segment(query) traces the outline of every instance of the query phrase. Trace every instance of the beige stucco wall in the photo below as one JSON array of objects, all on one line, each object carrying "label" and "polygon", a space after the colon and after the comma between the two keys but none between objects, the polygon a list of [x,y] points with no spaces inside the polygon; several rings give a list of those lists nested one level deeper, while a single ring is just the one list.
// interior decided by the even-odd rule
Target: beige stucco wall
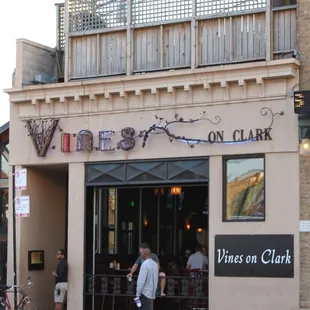
[{"label": "beige stucco wall", "polygon": [[[298,80],[298,64],[294,59],[279,62],[230,66],[219,69],[205,69],[184,73],[154,73],[145,77],[115,78],[45,87],[35,87],[11,92],[11,105],[10,156],[11,164],[45,165],[65,163],[69,163],[69,199],[68,254],[69,269],[68,310],[74,310],[81,305],[83,291],[82,280],[83,276],[84,202],[84,163],[91,161],[103,161],[154,158],[164,158],[198,156],[210,156],[210,310],[222,310],[228,308],[243,310],[259,309],[270,310],[286,310],[299,309],[299,237],[298,233],[299,213],[299,166],[298,121],[293,109],[293,103],[289,93]],[[215,122],[217,114],[221,119],[220,124],[212,124],[207,121],[189,125],[176,125],[171,128],[175,133],[192,137],[205,138],[209,131],[223,130],[225,140],[231,140],[234,129],[242,129],[246,132],[251,129],[267,128],[272,120],[270,115],[262,116],[260,112],[263,107],[269,107],[275,114],[284,111],[284,115],[275,117],[271,132],[273,140],[241,144],[203,144],[191,148],[185,143],[176,142],[170,143],[165,135],[150,135],[145,148],[141,147],[142,140],[137,139],[135,148],[129,152],[119,151],[105,153],[94,150],[90,154],[75,152],[67,154],[61,153],[60,147],[61,133],[57,129],[51,144],[56,149],[50,149],[45,158],[38,158],[22,121],[30,118],[49,117],[60,117],[59,124],[63,131],[73,134],[83,129],[87,129],[94,133],[94,145],[97,146],[98,132],[102,130],[116,130],[113,140],[114,146],[120,139],[120,130],[126,127],[133,127],[137,132],[147,129],[155,123],[155,114],[171,121],[175,114],[186,119],[197,118],[205,111],[208,118]],[[295,279],[224,278],[214,278],[214,234],[295,234]],[[222,223],[222,155],[235,154],[255,154],[266,153],[266,221],[259,223]]]},{"label": "beige stucco wall", "polygon": [[[27,170],[28,187],[26,191],[17,192],[15,196],[22,195],[29,195],[31,204],[30,209],[30,218],[16,218],[17,230],[17,283],[22,285],[26,284],[28,275],[32,278],[34,284],[31,295],[38,308],[50,310],[54,309],[53,296],[53,290],[55,278],[51,275],[57,266],[56,254],[59,248],[65,248],[65,242],[66,182],[66,173],[62,171],[41,169],[28,167]],[[44,250],[44,270],[34,271],[28,271],[28,250]],[[9,240],[8,273],[8,283],[13,284],[13,263],[12,240],[12,225],[10,225]],[[12,214],[10,214],[10,224],[12,223]]]},{"label": "beige stucco wall", "polygon": [[[284,310],[299,309],[299,229],[298,223],[299,217],[299,195],[298,191],[299,177],[299,158],[298,153],[286,153],[284,154],[275,153],[271,154],[266,154],[266,221],[257,223],[228,223],[222,222],[222,156],[215,156],[210,158],[210,229],[209,250],[210,300],[210,309],[245,309]],[[228,278],[214,277],[214,236],[218,234],[294,234],[294,279],[261,278]]]},{"label": "beige stucco wall", "polygon": [[[299,155],[297,152],[275,153],[266,154],[266,221],[257,223],[222,223],[222,156],[210,156],[210,225],[209,240],[210,310],[218,310],[230,308],[246,310],[253,309],[276,310],[274,309],[284,310],[299,309],[299,229]],[[217,234],[294,234],[294,279],[260,278],[230,278],[214,277],[214,237]],[[82,163],[70,164],[69,175],[71,179],[70,185],[75,190],[70,190],[69,207],[69,256],[70,272],[69,287],[68,310],[75,309],[82,300],[83,248],[83,221],[84,205],[83,201],[84,187],[82,180],[84,168]],[[74,213],[70,215],[72,206],[74,206]]]},{"label": "beige stucco wall", "polygon": [[84,204],[85,200],[84,195],[85,187],[84,182],[85,176],[84,167],[84,163],[73,163],[69,165],[69,186],[68,209],[68,261],[69,267],[68,290],[68,310],[72,309],[82,309],[83,301],[83,287],[84,279],[83,281],[84,248]]},{"label": "beige stucco wall", "polygon": [[23,123],[16,116],[12,122],[14,128],[11,132],[11,141],[18,141],[18,143],[11,142],[11,157],[13,163],[45,164],[96,161],[137,159],[166,157],[185,156],[198,156],[251,153],[286,152],[297,152],[298,145],[297,134],[297,118],[293,113],[293,106],[290,98],[282,98],[278,100],[247,102],[235,104],[226,104],[196,107],[188,107],[173,109],[167,109],[159,111],[145,111],[100,115],[89,115],[61,118],[59,124],[64,132],[77,133],[83,129],[90,130],[94,136],[94,146],[98,146],[98,131],[103,130],[116,130],[113,140],[114,146],[121,139],[120,130],[126,127],[134,127],[137,133],[148,128],[157,122],[154,117],[156,114],[168,120],[173,120],[175,113],[184,118],[198,118],[204,110],[213,122],[218,114],[221,118],[221,122],[216,126],[207,121],[189,125],[175,125],[170,129],[178,134],[193,137],[206,138],[209,131],[224,130],[224,137],[227,141],[232,139],[234,129],[243,129],[246,133],[251,129],[268,127],[271,121],[271,115],[263,116],[259,113],[263,107],[269,107],[274,113],[284,111],[284,116],[276,116],[271,133],[273,141],[249,143],[234,145],[211,144],[199,145],[192,149],[185,143],[175,142],[171,144],[166,135],[159,135],[155,136],[151,134],[145,148],[141,147],[143,139],[137,139],[135,148],[131,152],[117,151],[108,154],[94,150],[90,153],[73,152],[69,154],[61,153],[61,132],[56,130],[51,146],[56,146],[55,150],[51,149],[45,158],[38,158]]},{"label": "beige stucco wall", "polygon": [[[9,90],[11,105],[10,158],[11,164],[48,164],[91,161],[136,159],[141,158],[172,157],[178,154],[185,156],[198,156],[266,152],[296,152],[298,147],[297,134],[297,118],[294,114],[292,100],[289,94],[298,80],[298,62],[294,59],[250,64],[231,65],[219,68],[208,68],[161,73],[151,73],[145,76],[119,77],[42,86],[35,86],[19,89]],[[27,132],[23,119],[54,117],[60,119],[59,124],[63,132],[74,134],[85,128],[94,133],[94,146],[98,145],[98,132],[102,130],[114,130],[117,134],[113,137],[114,145],[121,139],[119,131],[125,127],[133,127],[137,132],[147,129],[156,122],[155,114],[171,121],[176,113],[185,119],[198,118],[205,112],[207,117],[214,122],[218,115],[221,119],[220,124],[214,125],[207,121],[197,123],[190,125],[174,125],[172,129],[178,134],[202,138],[206,138],[208,131],[225,130],[225,140],[231,140],[233,131],[238,128],[246,130],[269,127],[271,120],[270,114],[264,117],[260,114],[262,107],[269,107],[275,114],[284,111],[284,116],[276,116],[272,131],[273,141],[239,145],[202,145],[192,149],[181,143],[173,143],[173,148],[165,136],[151,136],[146,147],[141,149],[141,140],[137,139],[135,149],[129,152],[102,153],[94,150],[91,154],[78,153],[62,154],[60,148],[60,131],[56,130],[51,144],[55,149],[50,149],[45,158],[38,158]]]},{"label": "beige stucco wall", "polygon": [[[7,256],[8,254],[7,261],[7,284],[10,285],[14,284],[13,260],[13,214],[12,210],[13,192],[13,178],[11,177],[9,179],[9,203],[8,222],[8,249]],[[20,226],[21,222],[20,221],[16,221],[16,238],[17,244],[16,251],[17,271],[17,275],[21,274],[20,273],[20,267],[19,269],[20,263],[20,237],[21,235],[20,230]],[[12,166],[10,166],[9,175],[10,176],[12,176],[13,172]],[[16,191],[16,195],[21,195],[21,191]],[[22,167],[16,166],[16,170]]]},{"label": "beige stucco wall", "polygon": [[[65,248],[65,242],[66,182],[66,174],[58,171],[47,171],[42,169],[28,168],[28,189],[25,194],[30,196],[31,202],[31,218],[18,219],[21,221],[20,254],[20,281],[25,281],[26,275],[31,276],[34,282],[33,293],[33,298],[36,302],[38,308],[53,309],[53,299],[52,301],[54,283],[55,279],[52,274],[57,265],[56,254],[59,248]],[[28,271],[28,250],[44,250],[45,258],[45,267],[43,271]]]}]

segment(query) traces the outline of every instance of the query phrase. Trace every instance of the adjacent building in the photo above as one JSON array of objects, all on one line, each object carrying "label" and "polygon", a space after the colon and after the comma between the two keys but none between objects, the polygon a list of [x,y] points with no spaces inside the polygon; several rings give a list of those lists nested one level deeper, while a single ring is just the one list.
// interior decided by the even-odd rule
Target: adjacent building
[{"label": "adjacent building", "polygon": [[310,3],[307,1],[301,0],[298,1],[297,12],[298,17],[297,22],[297,53],[301,62],[300,67],[300,79],[299,84],[294,87],[295,93],[294,99],[295,107],[295,112],[298,116],[299,128],[299,140],[301,144],[300,153],[300,218],[301,222],[300,243],[300,308],[305,309],[310,309],[309,275],[310,267],[308,258],[309,256],[309,240],[310,234],[307,228],[305,230],[303,225],[306,225],[310,219],[309,214],[309,175],[310,155],[309,150],[307,147],[307,139],[309,138],[310,120],[310,114],[306,107],[309,106],[309,100],[303,100],[306,104],[303,106],[298,103],[299,96],[306,96],[310,89],[309,70],[309,62],[310,52],[307,43],[309,39],[308,23],[309,21]]},{"label": "adjacent building", "polygon": [[0,205],[1,209],[0,222],[0,280],[2,284],[6,284],[6,272],[7,254],[8,220],[8,215],[9,193],[8,191],[9,187],[9,123],[6,123],[0,127]]},{"label": "adjacent building", "polygon": [[[30,216],[17,219],[18,265],[17,276],[20,283],[29,275],[34,279],[33,297],[39,308],[53,309],[53,276],[58,248],[66,248],[68,253],[69,276],[67,309],[128,309],[132,304],[136,283],[126,281],[126,274],[137,258],[140,242],[148,242],[160,259],[162,270],[166,274],[165,297],[157,297],[157,305],[175,309],[189,306],[215,310],[231,307],[242,310],[257,309],[298,309],[307,298],[302,288],[300,255],[306,251],[299,233],[300,209],[300,168],[299,125],[293,102],[293,92],[300,87],[300,63],[296,45],[297,1],[233,1],[174,0],[170,1],[89,1],[67,0],[64,5],[57,5],[58,36],[57,47],[53,49],[24,39],[17,40],[17,61],[13,88],[7,90],[11,104],[10,135],[10,169],[27,168],[27,191],[16,191],[16,196],[26,195],[30,197]],[[208,272],[188,274],[185,268],[188,250],[193,253],[196,242],[206,246],[209,259]],[[40,261],[33,260],[32,252],[40,253]],[[12,280],[12,267],[9,262],[8,278]]]}]

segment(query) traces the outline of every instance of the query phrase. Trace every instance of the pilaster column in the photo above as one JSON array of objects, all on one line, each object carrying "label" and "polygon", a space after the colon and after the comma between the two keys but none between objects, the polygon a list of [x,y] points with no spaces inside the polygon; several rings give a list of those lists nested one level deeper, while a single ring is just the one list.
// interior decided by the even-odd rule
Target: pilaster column
[{"label": "pilaster column", "polygon": [[67,309],[70,310],[82,309],[83,301],[83,279],[84,257],[84,204],[85,186],[84,182],[85,178],[85,168],[84,163],[69,163],[68,210],[68,263],[69,267]]}]

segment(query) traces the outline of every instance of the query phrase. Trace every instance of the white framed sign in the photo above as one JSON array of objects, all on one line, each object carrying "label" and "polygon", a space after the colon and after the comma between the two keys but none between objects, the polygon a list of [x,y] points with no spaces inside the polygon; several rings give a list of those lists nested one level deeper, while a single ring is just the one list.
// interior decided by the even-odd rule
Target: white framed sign
[{"label": "white framed sign", "polygon": [[28,196],[20,196],[15,198],[15,216],[18,217],[29,217],[30,215],[30,197]]},{"label": "white framed sign", "polygon": [[299,228],[300,232],[310,232],[310,220],[300,220],[300,226]]},{"label": "white framed sign", "polygon": [[17,169],[15,172],[15,189],[18,190],[26,190],[27,188],[27,169]]}]

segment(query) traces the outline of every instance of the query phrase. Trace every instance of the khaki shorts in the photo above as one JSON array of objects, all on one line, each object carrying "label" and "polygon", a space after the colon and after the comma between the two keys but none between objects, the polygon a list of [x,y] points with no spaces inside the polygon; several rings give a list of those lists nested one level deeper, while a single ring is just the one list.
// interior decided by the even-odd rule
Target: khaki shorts
[{"label": "khaki shorts", "polygon": [[[54,294],[54,302],[57,303],[64,303],[66,301],[67,289],[67,283],[63,282],[59,283],[57,283],[55,287]],[[60,293],[60,294],[57,293],[61,292]]]}]

